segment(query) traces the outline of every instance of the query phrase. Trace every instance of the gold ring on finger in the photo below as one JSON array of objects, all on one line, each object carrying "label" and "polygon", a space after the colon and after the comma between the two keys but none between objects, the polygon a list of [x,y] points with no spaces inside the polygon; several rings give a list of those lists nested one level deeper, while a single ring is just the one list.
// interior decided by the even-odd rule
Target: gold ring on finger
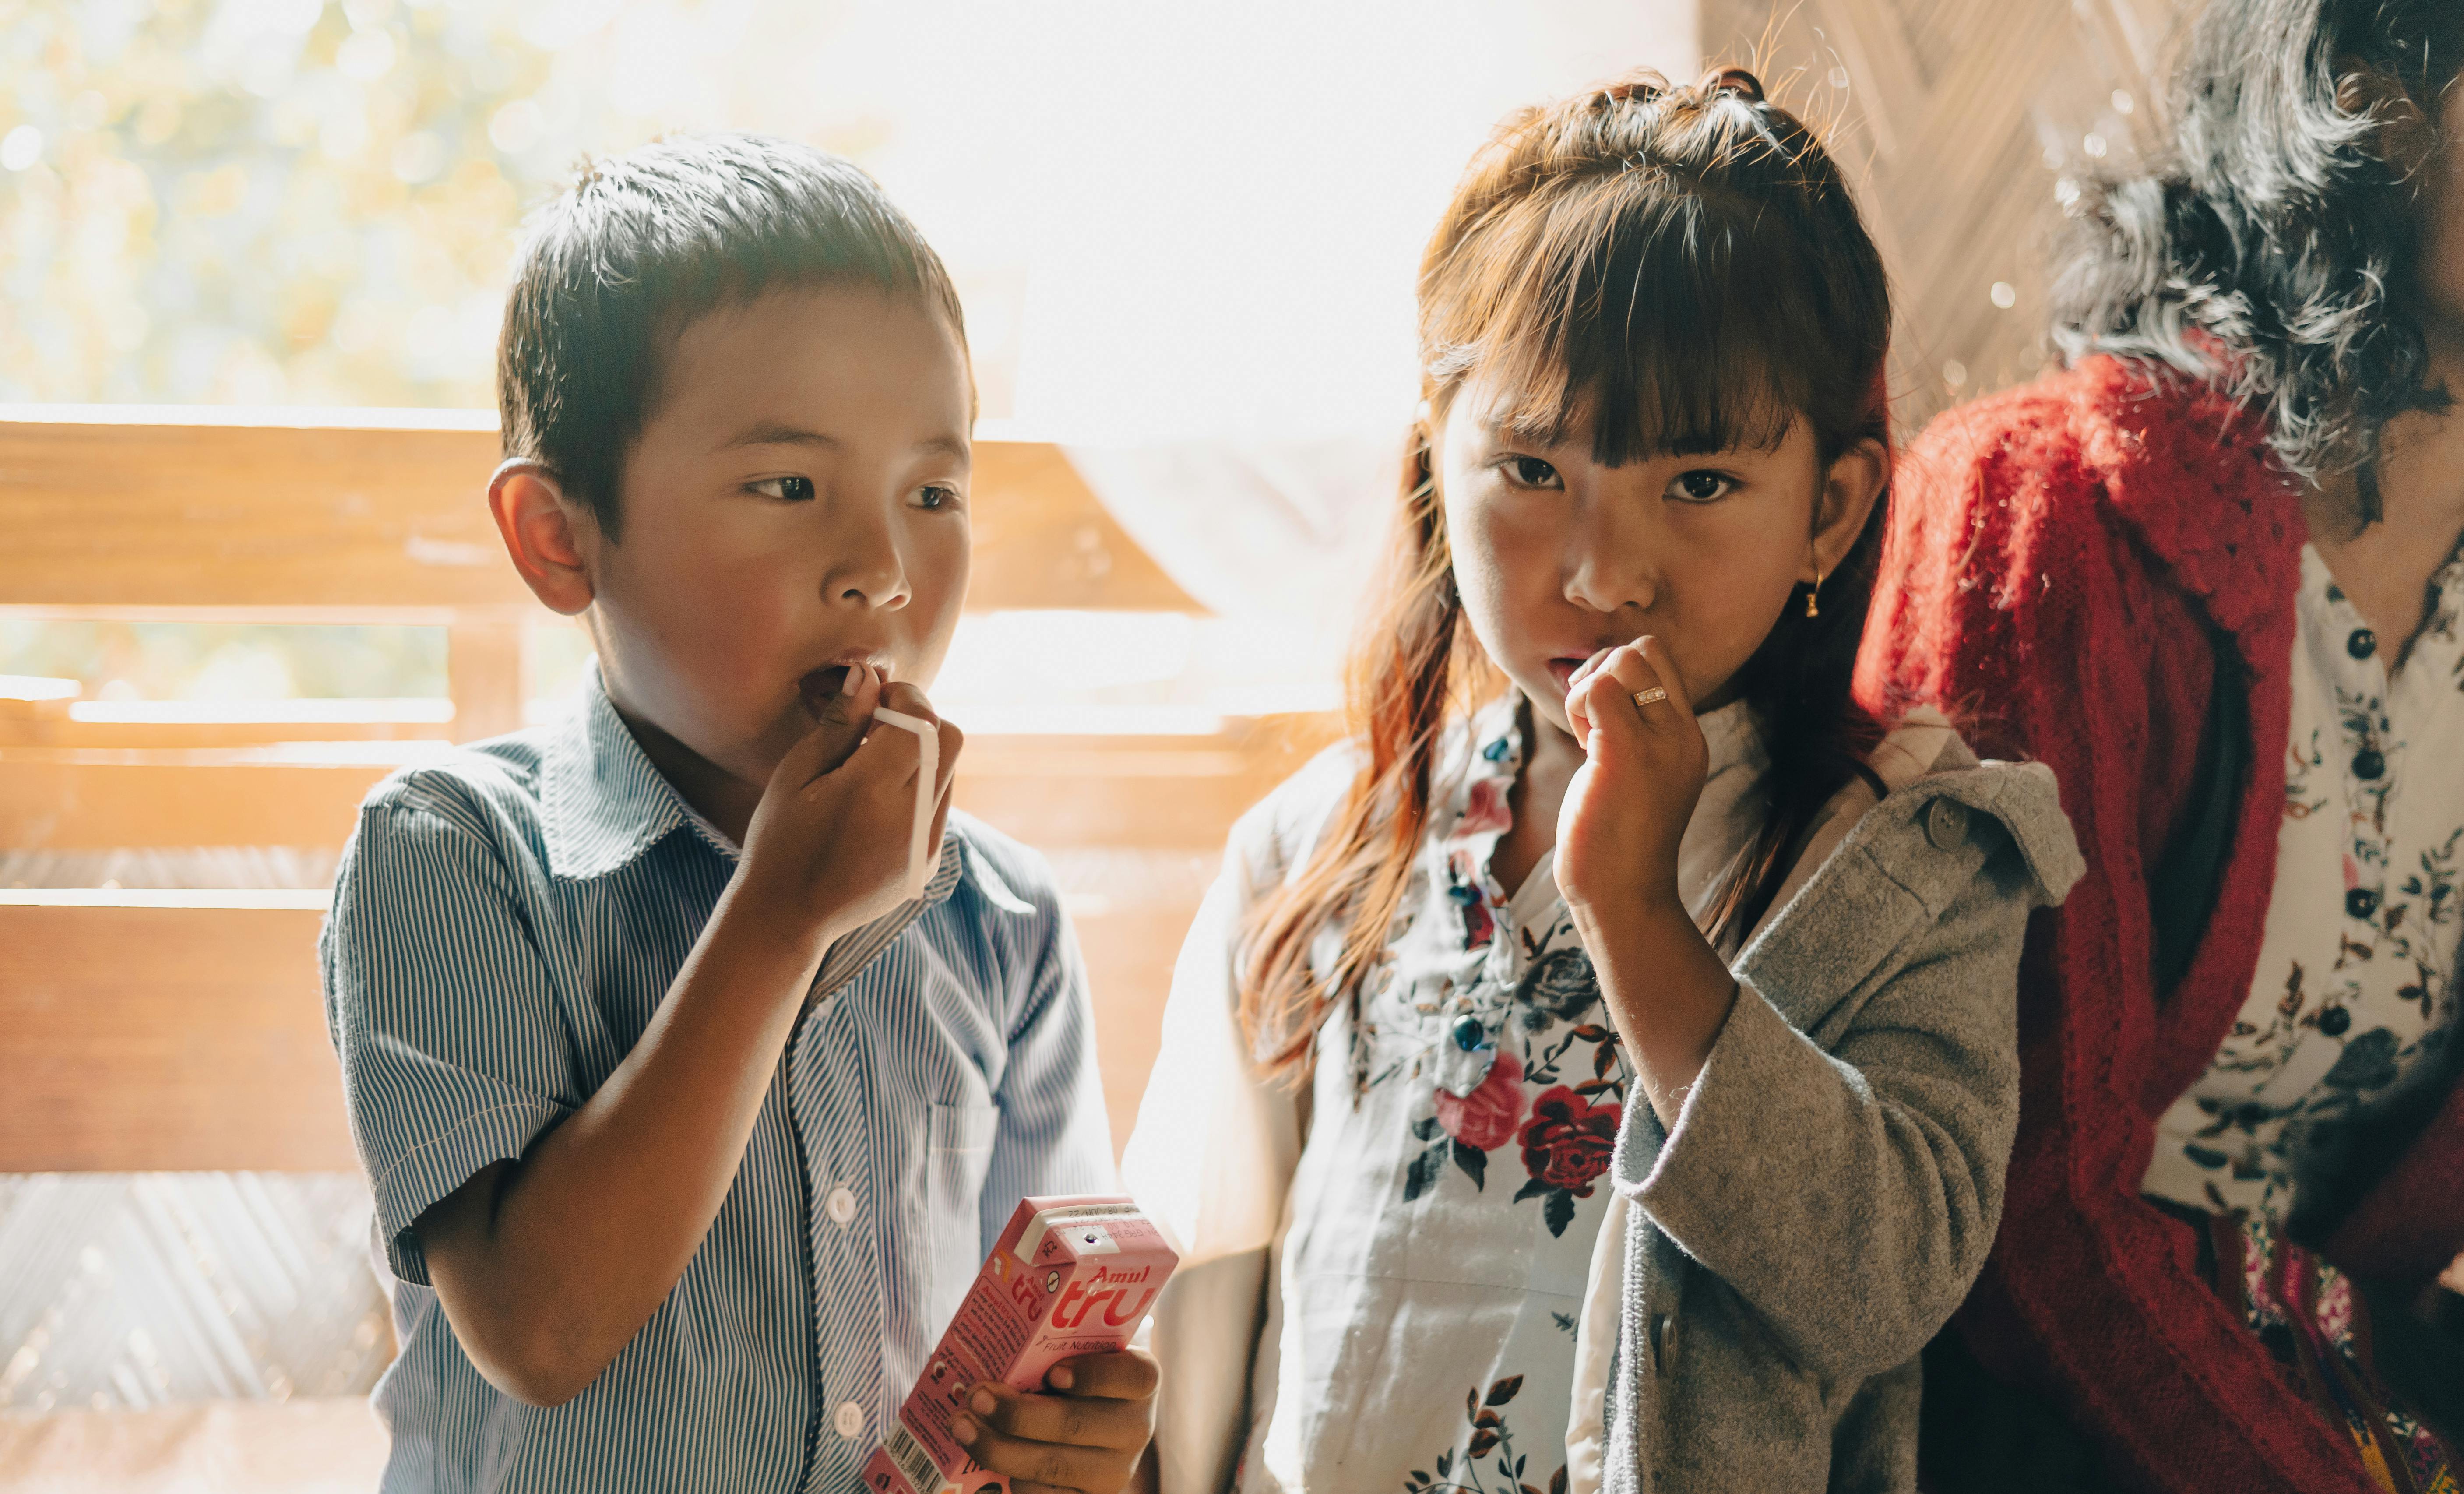
[{"label": "gold ring on finger", "polygon": [[1662,687],[1653,686],[1633,694],[1633,698],[1638,707],[1644,707],[1666,701],[1669,697],[1669,692]]}]

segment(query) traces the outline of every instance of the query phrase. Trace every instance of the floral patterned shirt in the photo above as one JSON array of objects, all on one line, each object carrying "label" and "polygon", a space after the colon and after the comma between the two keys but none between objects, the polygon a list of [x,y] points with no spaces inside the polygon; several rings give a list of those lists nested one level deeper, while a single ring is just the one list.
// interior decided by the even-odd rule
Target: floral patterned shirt
[{"label": "floral patterned shirt", "polygon": [[[1522,765],[1529,714],[1512,695],[1481,713],[1448,745],[1463,767],[1447,774],[1382,983],[1355,1014],[1338,1013],[1320,1033],[1309,1135],[1291,1187],[1287,1226],[1251,1383],[1259,1399],[1239,1485],[1244,1490],[1512,1491],[1562,1487],[1578,1315],[1609,1190],[1604,1180],[1632,1078],[1546,857],[1509,896],[1491,874],[1490,857],[1511,822],[1508,797]],[[1762,824],[1765,758],[1742,702],[1701,718],[1712,756],[1705,790],[1681,846],[1680,888],[1701,917]]]},{"label": "floral patterned shirt", "polygon": [[2464,552],[2434,578],[2429,619],[2405,657],[2394,661],[2335,582],[2316,549],[2304,546],[2293,680],[2292,717],[2277,876],[2252,994],[2209,1070],[2162,1117],[2145,1192],[2196,1207],[2285,1222],[2299,1186],[2343,1172],[2353,1160],[2355,1123],[2409,1102],[2446,1071],[2438,1060],[2457,1022],[2459,932],[2464,926],[2458,859],[2464,848]]}]

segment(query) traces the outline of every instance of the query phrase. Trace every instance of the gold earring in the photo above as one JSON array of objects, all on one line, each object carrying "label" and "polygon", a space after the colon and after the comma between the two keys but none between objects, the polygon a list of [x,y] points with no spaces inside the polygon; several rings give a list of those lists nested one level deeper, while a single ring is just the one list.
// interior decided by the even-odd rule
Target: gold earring
[{"label": "gold earring", "polygon": [[1818,617],[1818,592],[1823,579],[1821,570],[1817,564],[1815,577],[1807,599],[1805,615],[1809,618]]}]

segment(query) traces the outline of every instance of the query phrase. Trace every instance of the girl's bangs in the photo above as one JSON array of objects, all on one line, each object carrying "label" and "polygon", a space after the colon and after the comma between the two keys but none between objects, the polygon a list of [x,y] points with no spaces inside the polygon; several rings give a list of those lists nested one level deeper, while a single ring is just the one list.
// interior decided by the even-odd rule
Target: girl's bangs
[{"label": "girl's bangs", "polygon": [[1489,294],[1464,298],[1482,324],[1462,341],[1463,371],[1507,393],[1506,427],[1522,439],[1554,446],[1588,429],[1594,460],[1612,467],[1658,456],[1777,448],[1807,403],[1807,363],[1823,341],[1792,328],[1797,260],[1763,241],[1750,218],[1721,212],[1697,183],[1676,192],[1653,170],[1630,169],[1617,186],[1532,203],[1529,224],[1489,237]]}]

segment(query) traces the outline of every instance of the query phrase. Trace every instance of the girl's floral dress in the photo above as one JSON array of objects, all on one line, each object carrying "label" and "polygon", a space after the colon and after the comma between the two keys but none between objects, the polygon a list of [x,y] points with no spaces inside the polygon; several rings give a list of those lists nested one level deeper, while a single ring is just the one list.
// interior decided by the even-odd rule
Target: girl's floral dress
[{"label": "girl's floral dress", "polygon": [[[1490,872],[1530,729],[1528,708],[1511,696],[1482,713],[1448,743],[1451,765],[1382,982],[1353,1012],[1337,1012],[1319,1035],[1308,1136],[1289,1193],[1287,1222],[1251,1381],[1255,1406],[1238,1484],[1244,1490],[1534,1492],[1563,1488],[1577,1318],[1609,1189],[1602,1183],[1625,1104],[1641,1103],[1547,858],[1509,894]],[[1762,824],[1764,758],[1742,703],[1703,716],[1712,765],[1681,851],[1681,888],[1699,917]]]}]

